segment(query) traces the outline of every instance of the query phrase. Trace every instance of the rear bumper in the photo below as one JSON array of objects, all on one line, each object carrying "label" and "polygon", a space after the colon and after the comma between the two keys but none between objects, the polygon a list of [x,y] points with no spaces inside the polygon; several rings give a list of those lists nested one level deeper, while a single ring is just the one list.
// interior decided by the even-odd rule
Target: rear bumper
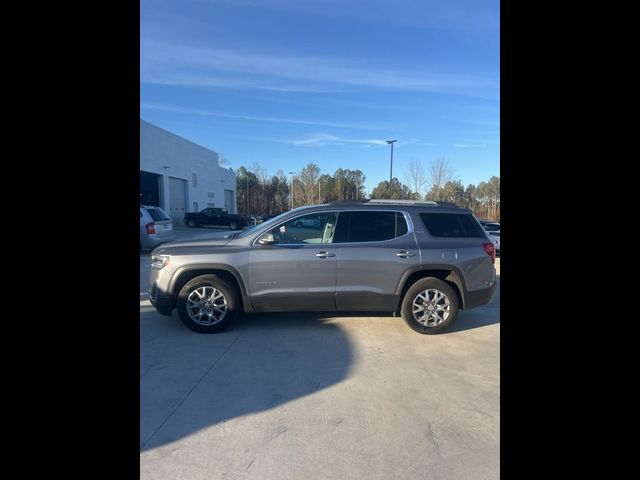
[{"label": "rear bumper", "polygon": [[155,308],[158,312],[164,315],[168,316],[172,316],[172,311],[175,307],[173,297],[166,294],[157,288],[157,284],[154,282],[151,287],[149,292],[149,296],[150,302]]},{"label": "rear bumper", "polygon": [[140,242],[142,247],[145,248],[151,249],[163,243],[175,241],[177,237],[176,237],[176,232],[173,231],[160,234],[140,235]]},{"label": "rear bumper", "polygon": [[497,282],[494,281],[494,284],[490,287],[486,289],[479,290],[473,291],[467,291],[465,296],[463,309],[467,310],[473,308],[490,303],[493,299],[495,295],[497,287]]}]

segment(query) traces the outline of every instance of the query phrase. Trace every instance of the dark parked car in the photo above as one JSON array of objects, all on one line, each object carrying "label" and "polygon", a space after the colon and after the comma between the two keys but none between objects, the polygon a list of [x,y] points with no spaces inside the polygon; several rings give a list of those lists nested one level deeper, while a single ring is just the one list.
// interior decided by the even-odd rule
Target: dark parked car
[{"label": "dark parked car", "polygon": [[193,228],[205,225],[222,226],[227,226],[232,230],[237,230],[242,228],[247,225],[246,221],[241,215],[229,214],[221,208],[207,208],[197,213],[186,213],[184,219],[185,226],[186,225]]},{"label": "dark parked car", "polygon": [[175,308],[185,325],[197,332],[210,333],[221,331],[241,312],[320,311],[383,311],[400,313],[411,328],[421,333],[440,333],[452,325],[460,309],[470,309],[491,302],[496,290],[495,247],[470,210],[439,205],[434,202],[390,200],[371,201],[301,207],[240,232],[231,233],[223,239],[199,239],[174,243],[154,249],[149,280],[151,302],[160,313],[170,316]]}]

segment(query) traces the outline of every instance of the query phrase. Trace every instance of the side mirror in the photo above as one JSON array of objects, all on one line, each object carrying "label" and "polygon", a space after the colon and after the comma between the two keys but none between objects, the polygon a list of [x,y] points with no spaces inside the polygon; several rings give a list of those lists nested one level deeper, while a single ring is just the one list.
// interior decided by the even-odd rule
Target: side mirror
[{"label": "side mirror", "polygon": [[262,245],[271,245],[276,243],[273,233],[269,232],[265,232],[258,240],[258,243]]}]

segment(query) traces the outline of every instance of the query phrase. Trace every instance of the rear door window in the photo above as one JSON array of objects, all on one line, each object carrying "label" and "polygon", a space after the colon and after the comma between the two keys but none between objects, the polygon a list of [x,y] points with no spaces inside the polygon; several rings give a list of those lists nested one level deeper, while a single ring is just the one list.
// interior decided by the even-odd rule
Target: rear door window
[{"label": "rear door window", "polygon": [[399,212],[389,211],[354,211],[341,213],[339,219],[336,234],[332,243],[363,242],[372,242],[389,240],[403,235],[408,232],[407,224],[403,214]]},{"label": "rear door window", "polygon": [[486,234],[478,222],[469,214],[447,213],[425,213],[419,214],[428,232],[434,237],[482,238],[485,238]]}]

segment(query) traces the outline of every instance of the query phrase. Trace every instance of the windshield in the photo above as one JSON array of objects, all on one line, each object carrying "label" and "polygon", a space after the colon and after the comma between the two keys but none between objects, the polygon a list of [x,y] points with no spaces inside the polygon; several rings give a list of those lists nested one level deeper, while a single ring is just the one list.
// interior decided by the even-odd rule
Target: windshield
[{"label": "windshield", "polygon": [[277,223],[284,216],[290,212],[287,211],[271,219],[259,224],[250,227],[241,232],[237,237],[245,237],[252,234],[260,228],[264,227],[268,227]]},{"label": "windshield", "polygon": [[292,210],[283,213],[269,220],[246,229],[239,234],[238,237],[245,237],[251,234],[264,227],[270,227],[276,225],[286,215],[293,212],[307,210],[313,207],[319,205],[313,205],[311,206],[306,206],[298,207]]}]

